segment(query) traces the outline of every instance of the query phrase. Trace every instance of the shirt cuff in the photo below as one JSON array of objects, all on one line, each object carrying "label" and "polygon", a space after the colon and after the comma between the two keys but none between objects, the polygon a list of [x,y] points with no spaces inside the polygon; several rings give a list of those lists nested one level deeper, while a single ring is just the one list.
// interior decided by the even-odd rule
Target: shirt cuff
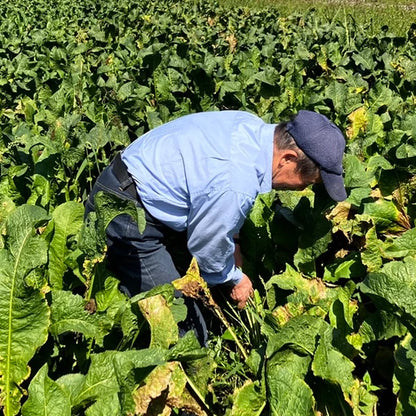
[{"label": "shirt cuff", "polygon": [[220,284],[224,284],[228,285],[233,286],[237,285],[241,280],[243,276],[243,272],[234,265],[231,270],[227,273],[205,273],[201,271],[202,276],[207,283],[209,287],[212,287]]}]

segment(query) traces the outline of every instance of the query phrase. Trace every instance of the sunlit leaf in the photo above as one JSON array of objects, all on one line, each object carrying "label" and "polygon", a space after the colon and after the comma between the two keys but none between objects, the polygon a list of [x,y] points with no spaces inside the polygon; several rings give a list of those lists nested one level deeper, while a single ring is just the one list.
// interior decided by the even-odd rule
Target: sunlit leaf
[{"label": "sunlit leaf", "polygon": [[301,416],[314,415],[314,399],[312,391],[304,379],[309,367],[311,359],[307,356],[301,356],[288,350],[276,354],[267,364],[266,378],[268,385],[268,402],[271,408],[272,414],[291,416]]},{"label": "sunlit leaf", "polygon": [[140,309],[150,326],[151,332],[151,340],[150,347],[169,348],[171,344],[175,343],[178,339],[178,328],[169,307],[168,306],[165,299],[162,296],[158,295],[143,299],[138,302]]},{"label": "sunlit leaf", "polygon": [[22,394],[21,383],[29,377],[31,371],[28,364],[40,346],[46,342],[49,323],[49,308],[45,299],[46,286],[41,290],[28,286],[25,280],[32,271],[36,271],[47,262],[47,244],[38,231],[38,227],[45,224],[48,217],[43,209],[35,206],[23,205],[12,212],[6,223],[7,236],[5,248],[0,250],[0,394],[0,401],[4,407],[5,416],[18,414]]},{"label": "sunlit leaf", "polygon": [[233,408],[232,406],[231,415],[234,416],[250,416],[259,414],[266,404],[266,393],[264,387],[262,388],[259,382],[248,381],[240,388],[235,390],[234,395]]},{"label": "sunlit leaf", "polygon": [[71,403],[69,397],[65,392],[58,384],[48,377],[48,368],[45,364],[38,372],[32,380],[29,386],[29,397],[22,408],[22,416],[38,416],[42,415],[47,416],[71,416]]},{"label": "sunlit leaf", "polygon": [[49,275],[49,279],[51,286],[57,289],[62,289],[62,282],[63,276],[68,267],[65,263],[66,257],[70,254],[69,241],[69,237],[77,235],[83,223],[84,207],[80,204],[72,201],[59,206],[53,211],[52,216],[54,223],[54,232],[49,251],[49,265],[48,269]]},{"label": "sunlit leaf", "polygon": [[381,268],[379,272],[370,273],[360,285],[361,290],[368,295],[373,296],[387,302],[400,312],[404,312],[416,318],[416,289],[414,286],[414,275],[416,268],[416,258],[408,257],[403,261],[393,261],[386,264]]}]

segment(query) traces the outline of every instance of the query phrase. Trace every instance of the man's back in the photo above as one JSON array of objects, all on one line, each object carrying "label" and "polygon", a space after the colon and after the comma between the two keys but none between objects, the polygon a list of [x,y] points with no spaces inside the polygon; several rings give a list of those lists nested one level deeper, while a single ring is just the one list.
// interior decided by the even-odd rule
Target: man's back
[{"label": "man's back", "polygon": [[274,125],[266,124],[258,117],[249,113],[238,111],[224,111],[192,114],[170,122],[155,129],[144,135],[131,144],[123,153],[122,157],[135,181],[144,204],[154,216],[174,229],[183,231],[187,226],[188,216],[195,200],[213,193],[229,191],[240,193],[253,200],[259,192],[267,192],[271,190],[271,163],[273,151],[273,137]]}]

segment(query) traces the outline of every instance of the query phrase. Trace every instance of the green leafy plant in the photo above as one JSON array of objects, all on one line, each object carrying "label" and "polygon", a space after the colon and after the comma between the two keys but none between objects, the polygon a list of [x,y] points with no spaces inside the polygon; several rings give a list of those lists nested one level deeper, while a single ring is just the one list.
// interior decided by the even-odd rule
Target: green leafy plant
[{"label": "green leafy plant", "polygon": [[[2,2],[0,8],[0,204],[0,407],[5,415],[56,414],[178,414],[181,410],[199,415],[409,415],[415,412],[414,354],[415,307],[414,302],[416,166],[415,120],[415,30],[411,26],[404,38],[383,27],[376,36],[349,19],[328,21],[311,11],[303,15],[283,16],[272,10],[224,9],[214,2],[118,0],[87,0],[75,4],[60,0],[52,8],[45,0]],[[174,298],[174,285],[164,285],[130,299],[118,290],[118,281],[106,268],[105,228],[115,215],[130,214],[141,228],[145,226],[143,211],[103,193],[96,197],[96,211],[84,220],[84,204],[95,179],[120,149],[149,129],[190,112],[228,109],[250,110],[272,124],[288,118],[302,108],[324,113],[346,132],[347,147],[344,163],[348,200],[335,206],[319,185],[298,193],[281,191],[259,196],[241,232],[245,271],[252,279],[256,290],[252,302],[241,312],[223,298],[214,299],[205,286],[193,294],[204,301],[211,325],[208,347],[202,349],[192,331],[180,337],[177,325],[187,316],[183,300]],[[192,275],[202,285],[194,263],[182,284]]]}]

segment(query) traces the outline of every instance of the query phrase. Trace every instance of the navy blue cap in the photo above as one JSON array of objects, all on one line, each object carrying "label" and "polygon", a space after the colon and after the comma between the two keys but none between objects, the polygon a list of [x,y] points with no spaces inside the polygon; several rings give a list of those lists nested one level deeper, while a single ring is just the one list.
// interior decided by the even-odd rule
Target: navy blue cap
[{"label": "navy blue cap", "polygon": [[302,110],[295,117],[295,118],[287,123],[287,130],[291,135],[300,149],[312,160],[319,166],[322,180],[326,190],[331,198],[336,201],[343,201],[348,197],[344,186],[342,162],[345,148],[345,140],[341,130],[326,117],[323,115],[312,111]]}]

